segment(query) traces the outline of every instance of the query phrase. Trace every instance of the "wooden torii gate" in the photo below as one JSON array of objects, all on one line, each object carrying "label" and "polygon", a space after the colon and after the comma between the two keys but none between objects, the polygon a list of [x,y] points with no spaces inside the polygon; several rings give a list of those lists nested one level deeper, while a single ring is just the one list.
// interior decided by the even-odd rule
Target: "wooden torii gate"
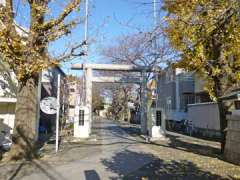
[{"label": "wooden torii gate", "polygon": [[[85,104],[84,108],[85,113],[84,124],[80,125],[79,124],[79,120],[75,120],[76,124],[74,124],[74,136],[77,137],[87,137],[89,136],[91,132],[92,114],[92,83],[96,82],[99,83],[135,83],[140,84],[141,88],[141,107],[140,111],[141,133],[143,134],[147,134],[147,81],[147,77],[146,73],[154,71],[150,68],[143,66],[128,65],[116,64],[74,64],[76,65],[72,65],[71,69],[74,70],[84,70],[85,74]],[[137,72],[141,73],[141,74],[140,78],[132,77],[128,77],[124,78],[120,77],[94,77],[93,74],[93,70],[102,71],[117,71],[121,72],[125,71],[126,72]],[[76,117],[78,117],[78,119],[80,107],[79,106],[77,110],[76,108]]]}]

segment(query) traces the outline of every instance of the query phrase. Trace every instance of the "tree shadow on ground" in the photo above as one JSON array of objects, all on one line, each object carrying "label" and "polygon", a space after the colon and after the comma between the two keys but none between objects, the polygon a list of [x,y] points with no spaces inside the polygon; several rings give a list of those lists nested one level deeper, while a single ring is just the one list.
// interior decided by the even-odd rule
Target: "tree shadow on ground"
[{"label": "tree shadow on ground", "polygon": [[34,173],[40,174],[44,175],[40,177],[44,177],[50,180],[67,180],[58,172],[50,165],[46,162],[39,160],[33,160],[31,161],[22,161],[21,163],[12,165],[13,166],[8,169],[10,170],[6,170],[5,174],[0,176],[0,179],[12,180],[16,179],[20,179],[23,177],[31,175]]},{"label": "tree shadow on ground", "polygon": [[88,180],[101,180],[98,174],[95,170],[86,170],[85,172],[84,170],[85,179]]},{"label": "tree shadow on ground", "polygon": [[[188,152],[191,152],[195,154],[212,157],[217,158],[221,158],[222,154],[221,156],[220,146],[219,148],[211,145],[205,144],[201,144],[203,143],[199,142],[189,139],[190,140],[185,140],[185,139],[180,137],[176,135],[167,135],[170,141],[169,140],[168,145],[169,147],[181,150]],[[156,142],[155,145],[158,145]]]},{"label": "tree shadow on ground", "polygon": [[[220,146],[218,147],[205,143],[207,144],[203,144],[202,142],[203,140],[202,139],[194,138],[195,139],[175,133],[173,134],[174,133],[170,134],[165,135],[168,139],[169,140],[165,142],[163,141],[155,141],[150,143],[153,145],[160,146],[164,147],[171,148],[187,152],[189,152],[200,155],[211,157],[222,159],[222,155],[221,153]],[[140,137],[141,133],[140,128],[138,127],[131,127],[127,126],[125,127],[121,127],[123,130],[129,134],[134,137]],[[140,139],[139,139],[140,141],[142,140]],[[200,140],[199,142],[197,141]],[[141,142],[144,143],[146,142]]]},{"label": "tree shadow on ground", "polygon": [[[12,153],[14,154],[10,154],[10,158],[9,159],[7,155],[6,157],[6,161],[4,161],[5,165],[8,166],[8,163],[13,162],[13,163],[9,168],[9,172],[6,172],[3,176],[3,178],[0,174],[0,178],[11,180],[15,179],[19,179],[22,177],[27,176],[33,173],[39,173],[51,180],[65,180],[53,167],[46,162],[41,160],[40,159],[40,155],[39,153],[37,144],[33,143],[23,132],[24,128],[18,128],[17,126],[16,130],[21,138],[21,143],[18,143],[19,148],[18,146],[19,152],[18,150],[15,156],[14,151],[8,153]],[[13,139],[14,144],[16,140]]]},{"label": "tree shadow on ground", "polygon": [[134,137],[136,137],[140,135],[141,135],[141,131],[140,126],[133,126],[135,127],[131,126],[121,126],[122,129],[129,134]]},{"label": "tree shadow on ground", "polygon": [[169,180],[173,179],[196,180],[230,180],[230,178],[225,178],[216,174],[200,169],[197,165],[189,161],[184,160],[178,161],[166,161],[159,158],[151,154],[143,153],[126,150],[116,154],[112,157],[108,159],[101,159],[102,164],[106,167],[107,170],[117,175],[113,176],[109,179],[149,179],[158,179]]}]

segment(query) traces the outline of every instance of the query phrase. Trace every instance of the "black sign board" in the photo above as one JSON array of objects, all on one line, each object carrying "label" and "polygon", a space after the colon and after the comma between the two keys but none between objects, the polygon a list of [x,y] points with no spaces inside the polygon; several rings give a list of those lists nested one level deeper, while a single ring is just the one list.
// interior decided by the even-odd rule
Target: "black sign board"
[{"label": "black sign board", "polygon": [[162,116],[161,118],[162,114],[160,110],[157,110],[156,113],[156,126],[161,126],[162,120]]},{"label": "black sign board", "polygon": [[84,126],[84,110],[79,110],[79,124],[80,126]]}]

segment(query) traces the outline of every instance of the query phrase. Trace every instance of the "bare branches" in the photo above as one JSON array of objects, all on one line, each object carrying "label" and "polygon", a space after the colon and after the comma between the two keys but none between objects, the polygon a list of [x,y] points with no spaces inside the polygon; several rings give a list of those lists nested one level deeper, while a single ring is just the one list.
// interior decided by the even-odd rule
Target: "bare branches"
[{"label": "bare branches", "polygon": [[60,57],[56,58],[58,62],[65,61],[75,57],[78,57],[86,55],[86,54],[81,48],[86,45],[86,41],[84,41],[80,44],[78,44],[72,47],[70,47],[70,50],[66,52],[62,55]]},{"label": "bare branches", "polygon": [[174,51],[173,51],[164,34],[160,27],[158,27],[151,32],[139,33],[121,37],[118,41],[118,45],[116,46],[107,48],[103,50],[103,54],[107,57],[113,62],[123,63],[128,64],[141,65],[148,66],[152,67],[159,64],[160,63],[165,63],[170,60],[171,57],[173,57]]}]

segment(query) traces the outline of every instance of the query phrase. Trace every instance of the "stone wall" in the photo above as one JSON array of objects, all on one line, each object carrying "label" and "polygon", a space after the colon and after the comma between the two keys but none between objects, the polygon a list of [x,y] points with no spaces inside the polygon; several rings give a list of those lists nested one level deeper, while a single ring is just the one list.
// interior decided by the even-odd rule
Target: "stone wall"
[{"label": "stone wall", "polygon": [[231,115],[233,116],[228,116],[228,126],[227,131],[226,144],[224,153],[225,157],[227,160],[236,164],[240,165],[240,116],[236,115]]},{"label": "stone wall", "polygon": [[218,107],[216,103],[208,102],[210,103],[202,103],[192,104],[188,105],[188,110],[187,119],[191,122],[193,127],[193,131],[198,134],[203,134],[204,136],[212,138],[219,137],[220,133],[220,125],[219,112]]}]

